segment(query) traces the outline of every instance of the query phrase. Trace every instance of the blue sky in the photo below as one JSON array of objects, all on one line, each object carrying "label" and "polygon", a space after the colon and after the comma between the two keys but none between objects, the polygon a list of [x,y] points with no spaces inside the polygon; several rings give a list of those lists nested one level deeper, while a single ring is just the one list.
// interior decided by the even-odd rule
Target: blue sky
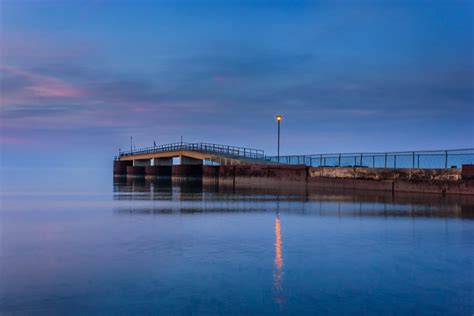
[{"label": "blue sky", "polygon": [[17,1],[5,0],[0,3],[0,134],[2,167],[19,167],[34,161],[37,166],[107,167],[118,148],[127,149],[131,134],[137,147],[179,141],[181,135],[185,141],[212,142],[264,149],[269,155],[276,152],[276,114],[282,114],[282,154],[458,148],[474,147],[473,119],[474,115],[474,4],[469,1],[84,1]]}]

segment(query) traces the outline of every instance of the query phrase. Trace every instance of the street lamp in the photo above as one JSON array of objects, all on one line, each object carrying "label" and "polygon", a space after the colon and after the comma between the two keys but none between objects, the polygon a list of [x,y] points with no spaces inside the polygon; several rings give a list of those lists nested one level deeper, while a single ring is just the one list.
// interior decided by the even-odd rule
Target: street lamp
[{"label": "street lamp", "polygon": [[276,118],[278,126],[278,145],[277,149],[278,148],[277,152],[278,162],[280,162],[280,123],[282,119],[282,116],[281,115],[277,115]]}]

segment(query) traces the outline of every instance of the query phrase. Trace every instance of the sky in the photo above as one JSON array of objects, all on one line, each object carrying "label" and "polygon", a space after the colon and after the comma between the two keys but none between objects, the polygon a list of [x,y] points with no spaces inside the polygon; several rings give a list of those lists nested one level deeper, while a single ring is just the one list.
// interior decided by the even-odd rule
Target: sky
[{"label": "sky", "polygon": [[110,167],[114,154],[130,148],[131,135],[137,148],[178,141],[207,142],[263,149],[269,156],[277,153],[277,128],[275,115],[282,114],[281,154],[297,154],[467,148],[474,147],[474,5],[472,1],[356,1],[119,1],[46,1],[0,0],[0,162],[2,168],[29,167]]}]

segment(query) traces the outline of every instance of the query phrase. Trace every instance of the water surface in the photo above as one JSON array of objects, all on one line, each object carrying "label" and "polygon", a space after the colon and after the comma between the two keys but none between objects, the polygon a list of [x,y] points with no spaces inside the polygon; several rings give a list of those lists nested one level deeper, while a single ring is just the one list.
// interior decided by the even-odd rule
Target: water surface
[{"label": "water surface", "polygon": [[90,171],[51,170],[40,176],[10,170],[2,179],[0,222],[0,314],[190,314],[213,315],[262,314],[405,315],[472,315],[474,311],[474,239],[473,202],[471,198],[410,195],[393,196],[381,193],[321,191],[317,192],[259,191],[210,188],[194,183],[176,184],[138,179],[112,179],[109,171]]}]

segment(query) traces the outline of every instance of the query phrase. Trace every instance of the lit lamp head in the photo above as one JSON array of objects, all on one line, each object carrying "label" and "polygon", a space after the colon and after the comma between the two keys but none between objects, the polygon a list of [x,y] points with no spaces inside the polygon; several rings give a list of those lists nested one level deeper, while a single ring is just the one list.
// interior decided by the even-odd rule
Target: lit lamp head
[{"label": "lit lamp head", "polygon": [[281,115],[277,115],[276,118],[276,119],[279,123],[282,119],[282,116]]}]

